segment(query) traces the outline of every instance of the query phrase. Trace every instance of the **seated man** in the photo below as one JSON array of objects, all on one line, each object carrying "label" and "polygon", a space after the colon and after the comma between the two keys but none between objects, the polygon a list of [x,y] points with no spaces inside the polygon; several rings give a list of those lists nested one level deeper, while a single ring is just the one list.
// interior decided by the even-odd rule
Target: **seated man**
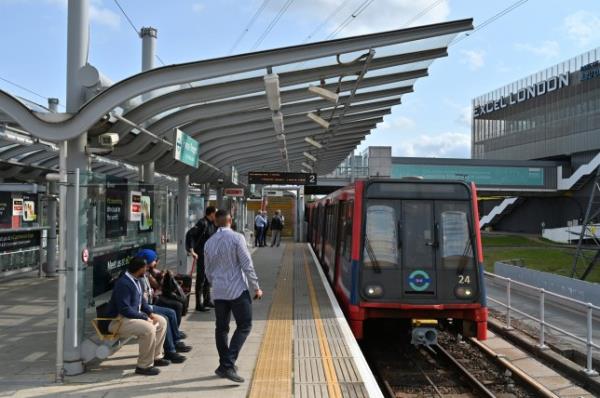
[{"label": "seated man", "polygon": [[143,296],[143,288],[140,280],[146,271],[146,263],[142,258],[132,259],[128,265],[127,270],[115,283],[109,303],[107,317],[117,317],[120,321],[112,321],[109,326],[109,331],[113,333],[117,332],[122,337],[137,336],[139,345],[139,354],[135,373],[143,375],[157,375],[161,372],[156,366],[168,366],[171,361],[164,359],[163,348],[166,334],[167,322],[163,317],[153,312]]},{"label": "seated man", "polygon": [[[145,298],[153,312],[163,316],[167,321],[167,330],[164,344],[165,354],[164,358],[169,360],[174,363],[182,363],[187,359],[182,355],[177,352],[187,352],[191,351],[192,347],[185,344],[182,340],[184,336],[179,330],[176,313],[173,309],[154,304],[155,300],[154,290],[148,280],[148,276],[144,275],[141,280]],[[157,256],[152,250],[144,249],[152,253],[145,253],[141,251],[136,258],[142,258],[147,264],[147,257],[152,255]]]}]

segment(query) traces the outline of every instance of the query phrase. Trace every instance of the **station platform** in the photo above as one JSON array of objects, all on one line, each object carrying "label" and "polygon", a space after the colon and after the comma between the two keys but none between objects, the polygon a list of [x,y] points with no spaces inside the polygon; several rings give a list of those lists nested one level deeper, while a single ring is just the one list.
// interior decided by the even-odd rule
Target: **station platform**
[{"label": "station platform", "polygon": [[224,392],[229,398],[240,397],[373,397],[382,396],[373,376],[332,295],[306,244],[287,243],[278,248],[259,248],[254,251],[253,258],[265,297],[253,303],[253,329],[238,359],[239,374],[247,380],[239,385],[218,377],[213,373],[219,363],[214,341],[214,312],[190,312],[182,322],[182,328],[188,335],[186,342],[194,347],[183,364],[174,364],[161,369],[160,376],[148,377],[136,375],[134,371],[138,348],[136,343],[128,344],[104,361],[88,363],[86,374],[66,378],[63,384],[54,384],[56,317],[56,280],[23,278],[2,282],[0,286],[0,361],[3,371],[0,375],[0,397],[213,397]]}]

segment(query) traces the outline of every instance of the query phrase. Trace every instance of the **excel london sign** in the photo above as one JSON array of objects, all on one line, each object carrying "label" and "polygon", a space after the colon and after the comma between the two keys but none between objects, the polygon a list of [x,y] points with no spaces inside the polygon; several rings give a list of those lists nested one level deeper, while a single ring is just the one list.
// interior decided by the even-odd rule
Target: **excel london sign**
[{"label": "excel london sign", "polygon": [[474,117],[482,116],[518,103],[520,103],[536,97],[539,97],[567,86],[569,85],[569,73],[564,73],[539,82],[527,87],[522,88],[516,92],[492,101],[482,105],[478,105],[474,107]]}]

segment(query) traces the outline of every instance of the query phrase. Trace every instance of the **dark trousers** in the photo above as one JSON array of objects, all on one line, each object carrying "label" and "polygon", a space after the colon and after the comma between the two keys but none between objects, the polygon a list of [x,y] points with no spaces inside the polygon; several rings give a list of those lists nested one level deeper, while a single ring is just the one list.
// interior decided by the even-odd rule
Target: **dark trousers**
[{"label": "dark trousers", "polygon": [[174,310],[164,307],[156,305],[153,305],[153,311],[159,315],[163,316],[167,321],[167,326],[164,345],[165,352],[169,352],[171,353],[176,352],[175,345],[180,339],[176,315]]},{"label": "dark trousers", "polygon": [[207,304],[211,303],[210,288],[210,284],[206,277],[204,260],[203,256],[199,256],[197,261],[196,278],[195,294],[196,300],[196,307],[202,307]]},{"label": "dark trousers", "polygon": [[262,244],[262,237],[265,231],[264,227],[256,227],[255,230],[255,241],[254,246],[261,246]]},{"label": "dark trousers", "polygon": [[181,323],[182,315],[184,315],[184,304],[177,300],[169,297],[159,296],[156,301],[157,305],[171,309],[175,312],[178,327]]},{"label": "dark trousers", "polygon": [[[216,345],[219,355],[220,367],[223,369],[229,369],[233,368],[243,345],[251,330],[252,324],[252,308],[250,294],[246,289],[238,298],[231,300],[215,300],[216,329],[215,334]],[[236,323],[236,327],[230,342],[229,339],[229,325],[232,312]]]}]

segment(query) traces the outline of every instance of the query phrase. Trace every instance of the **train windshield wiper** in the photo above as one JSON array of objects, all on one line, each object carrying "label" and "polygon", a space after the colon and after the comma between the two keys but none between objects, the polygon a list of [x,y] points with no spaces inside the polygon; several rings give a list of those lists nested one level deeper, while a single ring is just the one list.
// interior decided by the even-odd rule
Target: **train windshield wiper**
[{"label": "train windshield wiper", "polygon": [[370,260],[373,265],[373,271],[377,273],[381,273],[381,268],[367,236],[365,236],[365,248],[367,252],[368,256]]}]

